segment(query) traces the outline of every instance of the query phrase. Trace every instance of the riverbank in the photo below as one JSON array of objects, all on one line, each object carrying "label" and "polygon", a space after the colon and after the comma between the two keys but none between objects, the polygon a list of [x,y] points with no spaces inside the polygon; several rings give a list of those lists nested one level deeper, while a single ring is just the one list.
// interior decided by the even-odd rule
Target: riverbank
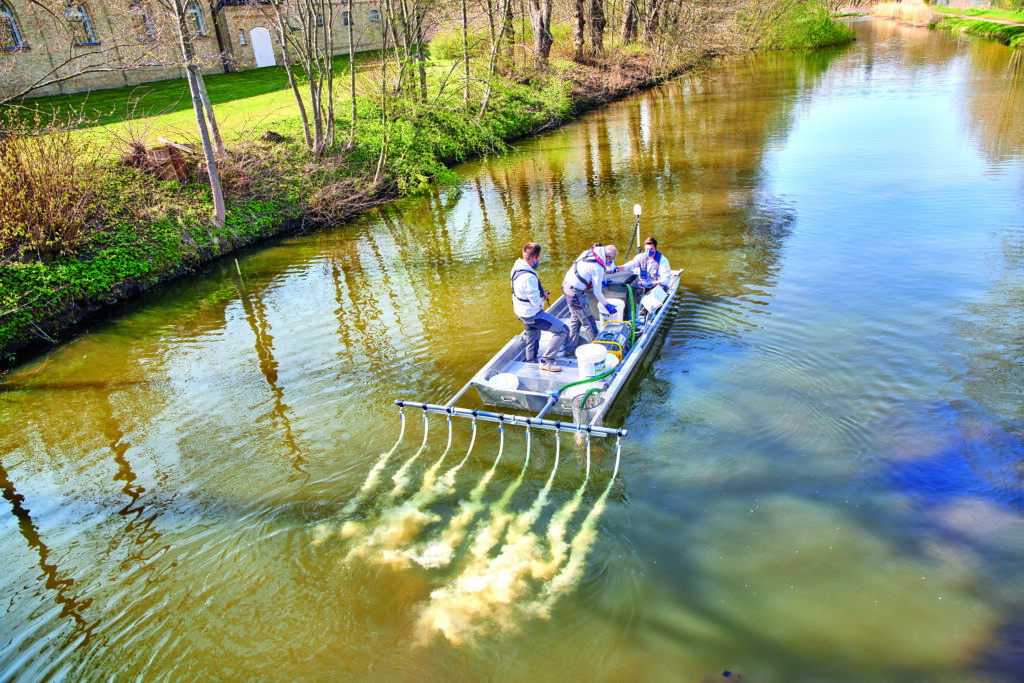
[{"label": "riverbank", "polygon": [[[9,199],[0,210],[0,235],[30,231],[25,227],[48,221],[64,232],[56,240],[50,235],[22,235],[30,246],[0,253],[0,372],[67,339],[123,301],[271,237],[343,222],[366,209],[450,180],[450,167],[473,156],[499,152],[511,142],[564,124],[585,111],[622,98],[685,73],[706,68],[727,52],[717,47],[656,60],[641,50],[618,50],[599,60],[554,59],[545,74],[513,69],[493,78],[486,107],[474,101],[431,107],[414,99],[360,101],[358,129],[351,135],[346,122],[338,120],[337,140],[343,141],[322,157],[311,156],[304,147],[298,117],[276,121],[274,129],[252,127],[235,136],[217,162],[227,202],[227,218],[222,226],[212,221],[213,200],[197,154],[172,167],[181,177],[167,179],[168,165],[154,165],[144,138],[130,134],[104,144],[96,135],[76,135],[63,129],[46,136],[28,134],[8,140],[0,149],[9,157],[7,166],[25,172],[9,175],[0,191]],[[812,27],[820,30],[821,18],[816,17]]]},{"label": "riverbank", "polygon": [[[184,183],[160,179],[147,171],[144,160],[133,163],[129,142],[118,163],[87,162],[89,143],[63,133],[64,155],[50,170],[67,178],[81,177],[92,184],[88,210],[94,211],[95,234],[83,237],[71,253],[41,254],[42,249],[20,254],[7,253],[0,265],[0,370],[64,341],[116,304],[270,237],[346,221],[366,209],[444,181],[447,167],[475,155],[496,152],[512,141],[561,125],[587,110],[627,96],[708,63],[710,55],[663,71],[654,70],[641,54],[612,68],[572,64],[540,80],[508,81],[495,88],[493,107],[475,122],[457,112],[426,111],[415,117],[403,117],[397,129],[385,132],[393,139],[405,140],[379,179],[373,177],[386,133],[369,124],[354,145],[338,149],[322,159],[308,156],[294,130],[253,132],[234,139],[218,162],[228,203],[227,220],[219,227],[211,220],[212,198],[201,176]],[[28,149],[35,163],[45,163],[44,151]],[[33,197],[22,196],[14,201],[31,202]]]},{"label": "riverbank", "polygon": [[969,8],[957,9],[920,4],[878,3],[871,9],[870,16],[891,19],[912,25],[957,32],[997,41],[1005,45],[1019,49],[1024,47],[1024,13],[1017,11]]}]

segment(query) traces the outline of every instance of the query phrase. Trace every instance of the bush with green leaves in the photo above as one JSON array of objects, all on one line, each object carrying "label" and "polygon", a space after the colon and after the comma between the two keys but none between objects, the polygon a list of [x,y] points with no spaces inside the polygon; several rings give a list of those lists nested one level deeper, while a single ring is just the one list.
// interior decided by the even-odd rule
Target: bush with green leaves
[{"label": "bush with green leaves", "polygon": [[739,18],[740,26],[757,41],[760,47],[766,49],[812,49],[847,44],[853,40],[855,33],[851,27],[835,19],[825,5],[819,0],[805,0],[801,2],[788,2],[776,0],[755,4],[753,9],[741,14]]}]

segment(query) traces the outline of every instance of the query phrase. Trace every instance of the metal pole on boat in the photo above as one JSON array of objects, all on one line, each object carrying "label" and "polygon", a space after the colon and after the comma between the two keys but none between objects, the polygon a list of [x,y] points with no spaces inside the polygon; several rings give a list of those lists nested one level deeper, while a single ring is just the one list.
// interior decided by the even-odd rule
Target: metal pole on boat
[{"label": "metal pole on boat", "polygon": [[461,396],[467,392],[472,385],[472,380],[469,380],[445,405],[446,409],[447,408],[453,407],[455,403]]},{"label": "metal pole on boat", "polygon": [[533,417],[526,417],[514,414],[497,413],[483,410],[444,406],[419,402],[403,400],[395,400],[395,405],[401,407],[421,408],[426,411],[461,417],[470,417],[481,420],[519,426],[529,425],[533,427],[553,430],[560,427],[570,428],[590,436],[604,437],[611,436],[628,436],[628,430],[603,427],[588,424],[584,425]]},{"label": "metal pole on boat", "polygon": [[641,254],[642,246],[640,242],[639,224],[642,211],[642,206],[638,203],[634,205],[633,210],[636,218],[635,225],[635,231],[634,236],[637,246],[637,254]]},{"label": "metal pole on boat", "polygon": [[546,405],[536,416],[537,419],[542,419],[545,414],[554,406],[558,399],[558,394],[553,394],[549,399]]}]

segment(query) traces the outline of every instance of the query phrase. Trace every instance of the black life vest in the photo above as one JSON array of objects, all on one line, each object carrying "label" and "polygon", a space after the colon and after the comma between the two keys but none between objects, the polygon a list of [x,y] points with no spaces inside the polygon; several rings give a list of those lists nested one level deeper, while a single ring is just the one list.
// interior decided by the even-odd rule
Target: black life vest
[{"label": "black life vest", "polygon": [[573,268],[574,275],[581,285],[587,288],[592,288],[592,283],[583,278],[579,273],[578,268],[579,263],[599,263],[603,268],[606,267],[606,261],[602,260],[595,252],[595,248],[591,248],[582,254],[574,261]]},{"label": "black life vest", "polygon": [[660,268],[661,254],[658,250],[653,250],[653,256],[650,256],[652,252],[648,252],[640,267],[643,277],[649,279],[649,274],[648,270],[650,262],[653,260]]},{"label": "black life vest", "polygon": [[523,274],[532,274],[537,280],[538,289],[543,299],[543,289],[538,275],[533,269],[516,269],[511,274],[510,281],[510,285],[513,297],[517,300],[524,303],[530,303],[530,299],[525,299],[517,295],[515,292],[514,286],[517,278]]}]

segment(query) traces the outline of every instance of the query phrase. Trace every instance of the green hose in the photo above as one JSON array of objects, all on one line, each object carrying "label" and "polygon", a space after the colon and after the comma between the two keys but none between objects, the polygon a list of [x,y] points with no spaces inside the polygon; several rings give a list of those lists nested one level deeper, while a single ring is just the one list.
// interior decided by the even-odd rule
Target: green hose
[{"label": "green hose", "polygon": [[617,368],[613,368],[593,377],[583,379],[568,383],[563,386],[557,391],[550,395],[556,398],[566,389],[572,386],[591,383],[609,376],[614,373]]},{"label": "green hose", "polygon": [[633,293],[633,287],[628,284],[626,286],[629,297],[631,312],[629,318],[631,330],[631,346],[635,343],[636,323],[637,311]]},{"label": "green hose", "polygon": [[580,406],[586,406],[587,400],[591,394],[601,391],[601,387],[596,387],[587,391],[582,400]]}]

